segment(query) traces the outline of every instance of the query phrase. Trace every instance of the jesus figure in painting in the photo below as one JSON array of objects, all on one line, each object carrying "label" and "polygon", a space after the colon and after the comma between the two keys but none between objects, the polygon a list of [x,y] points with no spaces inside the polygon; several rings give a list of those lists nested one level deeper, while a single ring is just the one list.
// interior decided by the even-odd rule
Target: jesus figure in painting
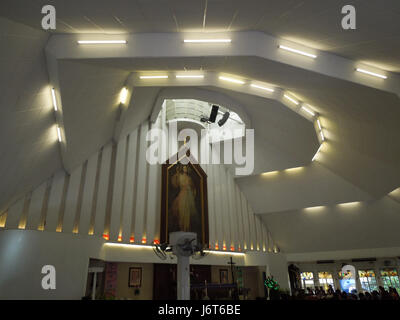
[{"label": "jesus figure in painting", "polygon": [[172,204],[172,213],[177,219],[179,226],[179,230],[187,232],[190,231],[191,221],[191,217],[195,217],[197,213],[195,202],[196,194],[196,190],[192,179],[188,173],[188,165],[183,165],[178,167],[176,173],[172,177],[171,183],[175,188],[179,188],[179,192]]}]

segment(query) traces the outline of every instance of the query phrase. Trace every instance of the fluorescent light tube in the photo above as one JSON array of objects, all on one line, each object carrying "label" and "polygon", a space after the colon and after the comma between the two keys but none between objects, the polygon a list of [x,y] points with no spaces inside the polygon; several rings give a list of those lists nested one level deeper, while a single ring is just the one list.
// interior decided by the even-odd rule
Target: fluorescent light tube
[{"label": "fluorescent light tube", "polygon": [[308,113],[313,116],[315,116],[315,113],[313,112],[309,109],[303,106],[302,105],[302,109]]},{"label": "fluorescent light tube", "polygon": [[300,104],[299,103],[299,102],[289,96],[285,94],[284,97],[296,105]]},{"label": "fluorescent light tube", "polygon": [[317,151],[312,159],[312,161],[314,161],[319,153],[323,145],[323,142],[319,147]]},{"label": "fluorescent light tube", "polygon": [[204,78],[204,75],[176,75],[176,78]]},{"label": "fluorescent light tube", "polygon": [[52,87],[51,92],[52,95],[53,105],[56,112],[58,109],[56,98],[55,93],[54,87],[53,89]]},{"label": "fluorescent light tube", "polygon": [[120,97],[120,103],[125,104],[128,92],[128,91],[125,87],[121,90]]},{"label": "fluorescent light tube", "polygon": [[323,133],[321,129],[320,134],[322,141],[325,141],[325,138]]},{"label": "fluorescent light tube", "polygon": [[322,129],[319,119],[317,119],[317,123],[319,128],[319,130],[323,130]]},{"label": "fluorescent light tube", "polygon": [[125,44],[128,42],[125,40],[80,40],[79,39],[78,44]]},{"label": "fluorescent light tube", "polygon": [[243,81],[231,78],[222,76],[220,76],[219,79],[230,82],[240,84],[244,84],[245,82]]},{"label": "fluorescent light tube", "polygon": [[295,53],[309,57],[310,57],[315,59],[317,56],[313,54],[312,54],[302,51],[285,46],[281,45],[279,45],[279,48]]},{"label": "fluorescent light tube", "polygon": [[383,75],[368,71],[363,69],[357,68],[356,71],[373,76],[384,79],[387,79],[387,76]]},{"label": "fluorescent light tube", "polygon": [[61,137],[61,133],[60,128],[61,127],[57,126],[57,129],[58,139],[60,143],[62,141]]},{"label": "fluorescent light tube", "polygon": [[166,75],[160,75],[156,76],[140,76],[140,79],[166,79],[169,77]]},{"label": "fluorescent light tube", "polygon": [[230,43],[231,41],[231,39],[184,39],[184,42],[187,43]]},{"label": "fluorescent light tube", "polygon": [[270,92],[274,92],[274,89],[269,88],[253,84],[251,84],[251,88],[252,87],[263,90]]},{"label": "fluorescent light tube", "polygon": [[222,251],[208,250],[204,250],[204,252],[215,254],[224,255],[240,255],[242,256],[246,254],[244,253],[238,252],[226,251]]}]

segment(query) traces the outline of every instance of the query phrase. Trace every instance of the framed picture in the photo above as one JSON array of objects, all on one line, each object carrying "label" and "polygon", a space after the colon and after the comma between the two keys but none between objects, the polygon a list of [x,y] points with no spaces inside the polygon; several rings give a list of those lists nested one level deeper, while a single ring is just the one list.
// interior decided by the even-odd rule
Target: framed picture
[{"label": "framed picture", "polygon": [[142,273],[142,268],[138,267],[132,267],[130,268],[129,269],[129,279],[128,286],[131,287],[141,287]]},{"label": "framed picture", "polygon": [[223,284],[227,284],[229,282],[228,277],[228,269],[221,269],[219,270],[220,274],[220,283]]},{"label": "framed picture", "polygon": [[[163,243],[168,242],[169,233],[179,231],[192,232],[196,233],[198,242],[208,247],[208,211],[207,188],[207,176],[201,167],[193,157],[188,153],[174,163],[169,163],[169,161],[162,165],[162,193],[161,220],[160,241]],[[185,157],[186,159],[182,162]]]}]

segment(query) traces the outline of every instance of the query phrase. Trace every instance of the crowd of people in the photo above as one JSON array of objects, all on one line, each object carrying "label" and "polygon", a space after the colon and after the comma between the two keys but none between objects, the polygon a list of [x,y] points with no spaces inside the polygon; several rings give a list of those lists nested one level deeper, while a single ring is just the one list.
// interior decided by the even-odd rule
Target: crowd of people
[{"label": "crowd of people", "polygon": [[356,290],[352,290],[351,293],[347,293],[338,289],[334,290],[330,284],[326,291],[321,287],[316,287],[315,289],[307,288],[307,290],[302,289],[298,290],[293,294],[292,298],[296,300],[321,300],[325,299],[340,300],[400,300],[399,294],[395,288],[390,287],[388,291],[380,285],[379,291],[375,290],[371,292],[359,293],[358,294]]}]

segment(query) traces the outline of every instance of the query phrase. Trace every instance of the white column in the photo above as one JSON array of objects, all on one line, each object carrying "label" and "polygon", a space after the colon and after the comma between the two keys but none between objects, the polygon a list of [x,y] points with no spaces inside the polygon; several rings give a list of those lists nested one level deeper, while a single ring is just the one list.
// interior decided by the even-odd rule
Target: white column
[{"label": "white column", "polygon": [[190,274],[189,270],[190,262],[190,257],[186,256],[178,256],[177,269],[177,296],[178,300],[190,300]]}]

